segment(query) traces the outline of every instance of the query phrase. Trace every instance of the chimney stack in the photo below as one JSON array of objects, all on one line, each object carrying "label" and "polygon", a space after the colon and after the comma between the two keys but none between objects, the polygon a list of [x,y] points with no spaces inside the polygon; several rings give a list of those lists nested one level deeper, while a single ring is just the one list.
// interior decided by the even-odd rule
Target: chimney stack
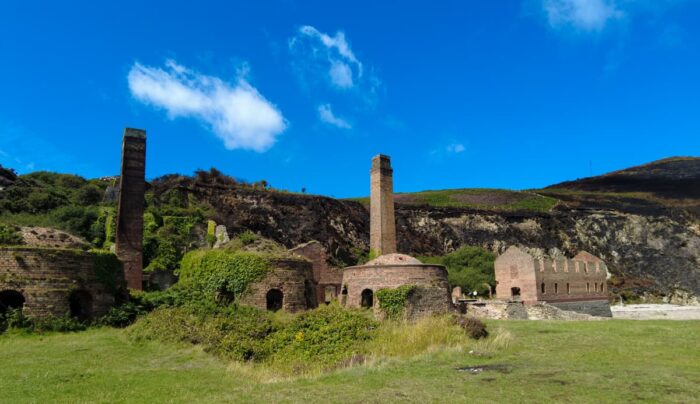
[{"label": "chimney stack", "polygon": [[378,256],[397,252],[393,192],[393,172],[391,165],[389,156],[379,154],[373,157],[371,171],[370,224],[370,251]]}]

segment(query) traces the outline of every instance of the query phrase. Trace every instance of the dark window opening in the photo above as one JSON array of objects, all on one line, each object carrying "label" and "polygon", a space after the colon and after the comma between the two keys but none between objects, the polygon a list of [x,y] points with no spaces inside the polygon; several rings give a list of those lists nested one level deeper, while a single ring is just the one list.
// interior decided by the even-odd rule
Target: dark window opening
[{"label": "dark window opening", "polygon": [[566,293],[569,294],[570,294],[570,285],[568,282],[566,285]]},{"label": "dark window opening", "polygon": [[546,287],[544,282],[542,282],[541,285],[541,293],[544,294],[546,293]]},{"label": "dark window opening", "polygon": [[512,287],[511,290],[511,296],[513,297],[520,296],[520,288],[518,287]]},{"label": "dark window opening", "polygon": [[309,310],[310,309],[317,307],[317,300],[315,287],[312,282],[307,280],[305,283],[304,295],[306,306]]},{"label": "dark window opening", "polygon": [[348,293],[348,291],[347,286],[343,286],[341,293],[343,295],[347,295]]},{"label": "dark window opening", "polygon": [[14,290],[5,290],[0,293],[0,314],[3,314],[10,310],[20,310],[24,307],[25,299],[21,293]]},{"label": "dark window opening", "polygon": [[558,294],[558,283],[554,283],[554,293],[557,294]]},{"label": "dark window opening", "polygon": [[585,284],[587,285],[587,293],[590,293],[590,283]]},{"label": "dark window opening", "polygon": [[70,316],[78,319],[83,321],[88,320],[92,317],[92,297],[89,292],[82,290],[74,290],[69,296],[69,302]]},{"label": "dark window opening", "polygon": [[272,311],[277,311],[283,308],[283,292],[278,289],[270,289],[266,295],[266,304],[267,310]]},{"label": "dark window opening", "polygon": [[369,308],[373,307],[373,291],[369,289],[366,289],[362,291],[361,296],[361,307],[365,308]]}]

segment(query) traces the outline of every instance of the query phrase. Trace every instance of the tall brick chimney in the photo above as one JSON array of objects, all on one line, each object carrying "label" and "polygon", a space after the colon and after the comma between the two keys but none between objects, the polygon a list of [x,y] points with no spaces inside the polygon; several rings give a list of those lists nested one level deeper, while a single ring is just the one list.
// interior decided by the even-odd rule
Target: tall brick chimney
[{"label": "tall brick chimney", "polygon": [[145,198],[145,170],[146,132],[140,129],[126,128],[124,132],[122,148],[122,159],[120,179],[119,200],[117,214],[116,241],[116,254],[122,263],[127,284],[130,289],[142,290],[142,255],[143,221]]},{"label": "tall brick chimney", "polygon": [[396,253],[396,237],[394,207],[393,192],[393,171],[391,167],[390,158],[380,154],[373,157],[371,171],[370,224],[370,247],[371,251],[378,255]]}]

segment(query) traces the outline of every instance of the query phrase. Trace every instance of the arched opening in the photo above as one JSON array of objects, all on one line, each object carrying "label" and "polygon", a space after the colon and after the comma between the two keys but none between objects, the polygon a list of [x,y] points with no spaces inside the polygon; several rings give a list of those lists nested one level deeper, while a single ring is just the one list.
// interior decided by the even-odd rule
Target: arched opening
[{"label": "arched opening", "polygon": [[546,287],[544,282],[542,282],[540,286],[541,286],[541,293],[544,294],[546,293]]},{"label": "arched opening", "polygon": [[361,307],[365,308],[369,308],[373,307],[373,291],[369,289],[366,289],[362,291],[361,296]]},{"label": "arched opening", "polygon": [[69,302],[70,316],[76,318],[80,320],[89,320],[92,316],[92,297],[89,292],[82,290],[74,290],[69,296]]},{"label": "arched opening", "polygon": [[315,289],[313,283],[307,280],[305,282],[304,295],[306,306],[309,309],[315,308],[318,304]]},{"label": "arched opening", "polygon": [[270,289],[266,295],[266,304],[267,310],[272,311],[277,311],[283,308],[283,292],[278,289]]},{"label": "arched opening", "polygon": [[520,288],[518,287],[512,287],[511,290],[511,296],[514,297],[519,297],[520,295]]},{"label": "arched opening", "polygon": [[10,310],[20,310],[24,307],[25,299],[21,293],[14,290],[3,290],[0,294],[0,314],[4,314]]},{"label": "arched opening", "polygon": [[324,291],[324,302],[327,304],[336,299],[337,295],[337,290],[335,286],[325,286]]}]

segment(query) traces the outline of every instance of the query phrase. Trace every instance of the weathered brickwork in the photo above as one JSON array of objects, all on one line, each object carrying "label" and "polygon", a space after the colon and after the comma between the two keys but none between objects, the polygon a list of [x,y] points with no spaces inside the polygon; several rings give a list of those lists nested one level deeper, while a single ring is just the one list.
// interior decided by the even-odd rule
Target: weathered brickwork
[{"label": "weathered brickwork", "polygon": [[370,212],[370,248],[375,254],[380,255],[389,254],[397,252],[395,222],[393,190],[393,169],[391,168],[390,157],[383,155],[378,155],[372,158],[372,166],[370,172],[371,181]]},{"label": "weathered brickwork", "polygon": [[123,264],[127,286],[132,289],[141,290],[143,281],[142,268],[143,264],[142,251],[143,227],[143,219],[145,200],[145,169],[146,135],[145,130],[126,128],[123,137],[119,200],[117,217],[116,240],[115,246],[117,255]]},{"label": "weathered brickwork", "polygon": [[[63,316],[79,309],[82,318],[91,318],[105,314],[115,302],[115,290],[123,289],[123,279],[119,270],[115,285],[106,285],[97,277],[94,257],[92,253],[79,250],[21,247],[0,248],[0,292],[13,291],[20,293],[24,299],[23,313],[31,317]],[[71,298],[76,292],[84,296],[79,302],[83,307],[71,307]]]},{"label": "weathered brickwork", "polygon": [[340,295],[343,276],[342,270],[331,267],[328,263],[328,255],[324,247],[317,241],[311,241],[291,249],[290,252],[303,256],[312,263],[313,271],[313,279],[315,284],[317,300],[318,304],[327,303],[336,299]]},{"label": "weathered brickwork", "polygon": [[453,309],[450,300],[450,293],[446,270],[443,266],[422,264],[409,264],[407,265],[373,265],[350,267],[344,269],[343,276],[343,294],[345,294],[345,303],[347,307],[363,307],[362,293],[367,290],[371,291],[373,297],[372,306],[376,312],[379,308],[375,293],[379,290],[387,288],[392,289],[404,285],[414,285],[419,287],[409,301],[407,316],[414,318],[425,314],[447,312]]},{"label": "weathered brickwork", "polygon": [[[280,259],[271,262],[272,269],[261,281],[251,284],[245,295],[236,299],[239,303],[255,307],[264,310],[272,310],[281,309],[291,312],[296,312],[313,308],[317,306],[317,301],[313,276],[312,263],[306,260]],[[274,303],[271,299],[276,291],[281,292],[281,307],[273,307],[269,304]]]},{"label": "weathered brickwork", "polygon": [[521,300],[527,304],[533,304],[537,302],[545,302],[565,309],[597,315],[610,313],[607,294],[607,268],[604,262],[598,258],[586,252],[581,252],[573,259],[560,258],[556,259],[543,258],[537,259],[515,247],[511,247],[495,260],[495,274],[497,283],[496,294],[498,299]]}]

